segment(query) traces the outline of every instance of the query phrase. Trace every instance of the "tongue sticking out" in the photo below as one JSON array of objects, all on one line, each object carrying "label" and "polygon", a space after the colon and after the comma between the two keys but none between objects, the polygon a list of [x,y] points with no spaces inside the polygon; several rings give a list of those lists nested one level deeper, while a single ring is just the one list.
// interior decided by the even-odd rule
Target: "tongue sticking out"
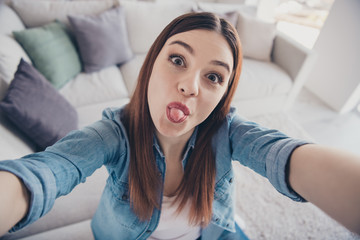
[{"label": "tongue sticking out", "polygon": [[176,122],[178,122],[182,120],[185,116],[184,112],[181,110],[177,108],[171,108],[170,111],[170,115],[171,119],[175,121]]}]

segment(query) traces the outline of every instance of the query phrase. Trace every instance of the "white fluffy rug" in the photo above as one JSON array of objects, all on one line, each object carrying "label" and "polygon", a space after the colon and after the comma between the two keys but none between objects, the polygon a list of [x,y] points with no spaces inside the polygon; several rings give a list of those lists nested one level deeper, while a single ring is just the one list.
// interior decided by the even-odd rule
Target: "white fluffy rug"
[{"label": "white fluffy rug", "polygon": [[[247,168],[235,162],[234,164],[236,174],[237,194],[237,214],[244,220],[246,225],[245,230],[250,239],[260,240],[297,239],[302,240],[306,239],[347,240],[360,240],[360,236],[357,236],[346,229],[330,218],[311,203],[297,203],[278,193],[266,179]],[[286,113],[278,113],[248,118],[251,120],[267,127],[277,129],[292,137],[297,138],[312,140],[310,136],[293,120]]]}]

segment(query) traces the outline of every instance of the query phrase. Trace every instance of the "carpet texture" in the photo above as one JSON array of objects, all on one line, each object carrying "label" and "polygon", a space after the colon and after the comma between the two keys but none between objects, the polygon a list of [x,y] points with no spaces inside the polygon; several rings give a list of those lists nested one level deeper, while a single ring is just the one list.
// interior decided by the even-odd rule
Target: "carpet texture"
[{"label": "carpet texture", "polygon": [[[244,231],[248,235],[250,239],[261,240],[283,239],[300,240],[308,239],[325,240],[360,240],[360,236],[355,235],[333,220],[311,203],[298,203],[291,200],[277,192],[272,186],[269,181],[251,170],[235,162],[234,167],[236,177],[237,191],[237,213],[244,221],[246,226]],[[298,124],[285,113],[277,113],[248,118],[251,120],[269,128],[277,129],[292,137],[313,141],[309,134],[304,131]]]}]

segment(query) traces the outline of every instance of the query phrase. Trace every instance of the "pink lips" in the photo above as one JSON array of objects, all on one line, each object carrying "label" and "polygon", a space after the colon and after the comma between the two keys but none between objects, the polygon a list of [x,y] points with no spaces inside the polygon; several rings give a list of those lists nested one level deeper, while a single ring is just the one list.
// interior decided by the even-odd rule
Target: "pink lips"
[{"label": "pink lips", "polygon": [[167,109],[166,114],[167,112],[167,117],[171,122],[176,123],[181,123],[185,121],[190,113],[190,112],[187,106],[179,102],[171,102],[171,103],[167,105]]}]

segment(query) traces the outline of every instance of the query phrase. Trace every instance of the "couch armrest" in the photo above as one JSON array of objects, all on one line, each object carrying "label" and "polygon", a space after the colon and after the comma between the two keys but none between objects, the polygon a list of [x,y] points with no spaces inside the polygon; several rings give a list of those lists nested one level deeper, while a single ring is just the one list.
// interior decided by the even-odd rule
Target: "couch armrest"
[{"label": "couch armrest", "polygon": [[307,48],[298,43],[294,40],[282,33],[277,32],[274,42],[272,53],[272,61],[279,66],[288,73],[293,81],[293,86],[288,95],[288,97],[285,105],[285,109],[290,107],[303,86],[313,66],[316,59],[316,55],[314,51]]}]

